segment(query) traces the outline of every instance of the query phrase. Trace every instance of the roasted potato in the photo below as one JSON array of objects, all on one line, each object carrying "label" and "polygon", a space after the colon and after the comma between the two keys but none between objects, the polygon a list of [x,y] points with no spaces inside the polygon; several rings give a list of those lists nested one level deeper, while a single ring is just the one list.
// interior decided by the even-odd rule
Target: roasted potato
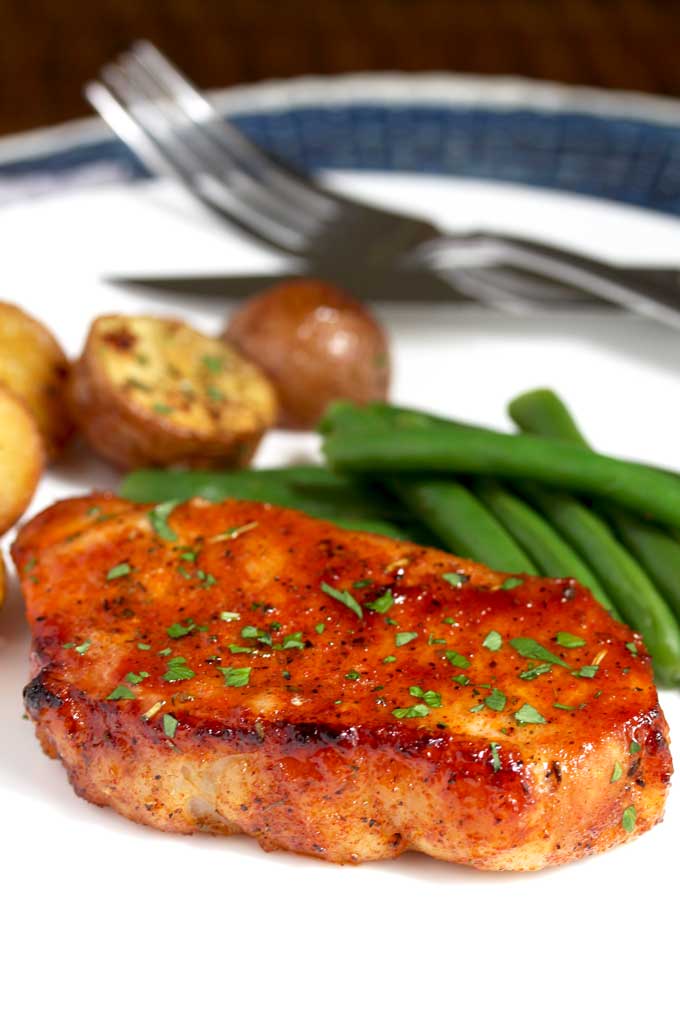
[{"label": "roasted potato", "polygon": [[362,304],[333,285],[312,279],[284,282],[249,300],[237,310],[225,329],[224,337],[264,370],[275,386],[281,406],[280,425],[291,428],[311,428],[320,419],[328,403],[335,399],[347,399],[360,403],[386,399],[389,381],[389,353],[386,335],[378,323]]},{"label": "roasted potato", "polygon": [[107,315],[94,320],[82,354],[73,371],[70,389],[71,409],[87,440],[98,453],[120,467],[131,468],[147,465],[183,464],[196,467],[218,465],[242,466],[249,462],[264,431],[276,421],[277,405],[273,388],[262,372],[218,339],[206,336],[179,321],[148,316]]},{"label": "roasted potato", "polygon": [[3,556],[0,551],[0,608],[4,604],[6,592],[6,570]]},{"label": "roasted potato", "polygon": [[22,399],[34,416],[44,441],[47,456],[51,459],[60,452],[70,435],[73,427],[64,400],[64,390],[69,376],[69,364],[59,344],[46,327],[16,306],[0,302],[0,381],[13,393]]},{"label": "roasted potato", "polygon": [[34,418],[23,401],[0,384],[0,534],[6,532],[25,511],[34,493],[44,465],[45,454],[43,441]]}]

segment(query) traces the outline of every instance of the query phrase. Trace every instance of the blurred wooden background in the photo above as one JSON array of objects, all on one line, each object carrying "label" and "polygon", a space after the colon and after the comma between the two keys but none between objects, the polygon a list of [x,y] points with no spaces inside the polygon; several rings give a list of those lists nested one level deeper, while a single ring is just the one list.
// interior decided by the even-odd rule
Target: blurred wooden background
[{"label": "blurred wooden background", "polygon": [[150,0],[2,0],[0,11],[0,134],[63,121],[90,112],[80,96],[81,84],[105,62],[138,36],[153,39],[203,87],[217,87],[267,78],[366,70],[444,70],[490,74],[509,74],[618,88],[629,88],[680,96],[680,63],[677,45],[680,8],[676,0],[311,0]]}]

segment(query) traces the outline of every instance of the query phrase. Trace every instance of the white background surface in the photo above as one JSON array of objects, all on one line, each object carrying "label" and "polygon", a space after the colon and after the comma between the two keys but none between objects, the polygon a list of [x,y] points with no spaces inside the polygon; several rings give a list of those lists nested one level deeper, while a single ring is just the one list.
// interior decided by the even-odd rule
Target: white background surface
[{"label": "white background surface", "polygon": [[[12,1019],[43,1014],[55,1017],[399,1017],[456,1016],[549,1018],[672,1013],[677,1003],[677,947],[669,929],[677,915],[680,806],[673,790],[664,824],[628,847],[574,865],[530,875],[484,874],[410,855],[393,862],[350,868],[262,851],[247,838],[174,837],[147,830],[75,798],[59,765],[43,756],[22,713],[21,689],[27,678],[28,635],[15,582],[0,618],[0,790],[3,892],[0,910],[1,1008]],[[380,309],[395,342],[396,362],[393,399],[484,424],[507,427],[504,407],[515,393],[536,385],[553,385],[569,401],[590,440],[603,450],[680,468],[680,335],[631,317],[609,314],[512,319],[478,309]],[[1,210],[1,298],[21,304],[53,328],[71,355],[79,351],[92,316],[115,310],[178,312],[208,330],[220,326],[225,311],[216,302],[159,302],[104,286],[100,274],[110,271],[252,271],[275,265],[274,258],[219,230],[186,199],[164,185],[100,188]],[[491,226],[560,242],[621,261],[678,263],[680,221],[604,203],[498,185],[435,179],[369,175],[335,181],[372,199],[426,213],[451,227]],[[76,449],[42,481],[32,512],[57,497],[118,481],[114,472]],[[314,438],[277,434],[263,444],[260,463],[278,463],[315,450]],[[680,693],[662,694],[672,732],[680,731]]]}]

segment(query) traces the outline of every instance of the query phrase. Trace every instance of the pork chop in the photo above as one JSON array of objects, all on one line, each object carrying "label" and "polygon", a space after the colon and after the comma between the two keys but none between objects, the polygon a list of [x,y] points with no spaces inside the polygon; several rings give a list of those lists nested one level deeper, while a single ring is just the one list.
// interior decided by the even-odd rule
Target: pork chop
[{"label": "pork chop", "polygon": [[341,863],[394,857],[409,849],[485,869],[533,870],[622,844],[660,821],[672,771],[666,722],[659,705],[648,655],[639,637],[611,617],[576,581],[506,576],[439,551],[366,533],[348,532],[294,511],[238,501],[141,507],[105,494],[58,502],[24,527],[13,548],[33,633],[32,675],[24,699],[45,752],[62,760],[77,794],[139,822],[174,832],[248,833],[267,849],[281,848]]}]

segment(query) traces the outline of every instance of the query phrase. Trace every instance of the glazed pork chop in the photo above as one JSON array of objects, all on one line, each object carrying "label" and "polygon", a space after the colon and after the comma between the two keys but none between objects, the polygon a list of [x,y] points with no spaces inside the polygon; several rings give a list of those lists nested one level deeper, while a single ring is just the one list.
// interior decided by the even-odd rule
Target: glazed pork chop
[{"label": "glazed pork chop", "polygon": [[77,794],[139,822],[172,832],[250,833],[267,849],[287,849],[340,863],[392,858],[409,849],[485,869],[533,870],[607,849],[651,828],[662,816],[672,770],[666,723],[657,699],[649,659],[639,638],[609,615],[577,582],[505,575],[439,551],[364,533],[348,532],[293,511],[247,502],[167,504],[143,508],[105,494],[56,503],[24,527],[13,548],[33,633],[32,674],[24,699],[45,752],[62,760]]}]

